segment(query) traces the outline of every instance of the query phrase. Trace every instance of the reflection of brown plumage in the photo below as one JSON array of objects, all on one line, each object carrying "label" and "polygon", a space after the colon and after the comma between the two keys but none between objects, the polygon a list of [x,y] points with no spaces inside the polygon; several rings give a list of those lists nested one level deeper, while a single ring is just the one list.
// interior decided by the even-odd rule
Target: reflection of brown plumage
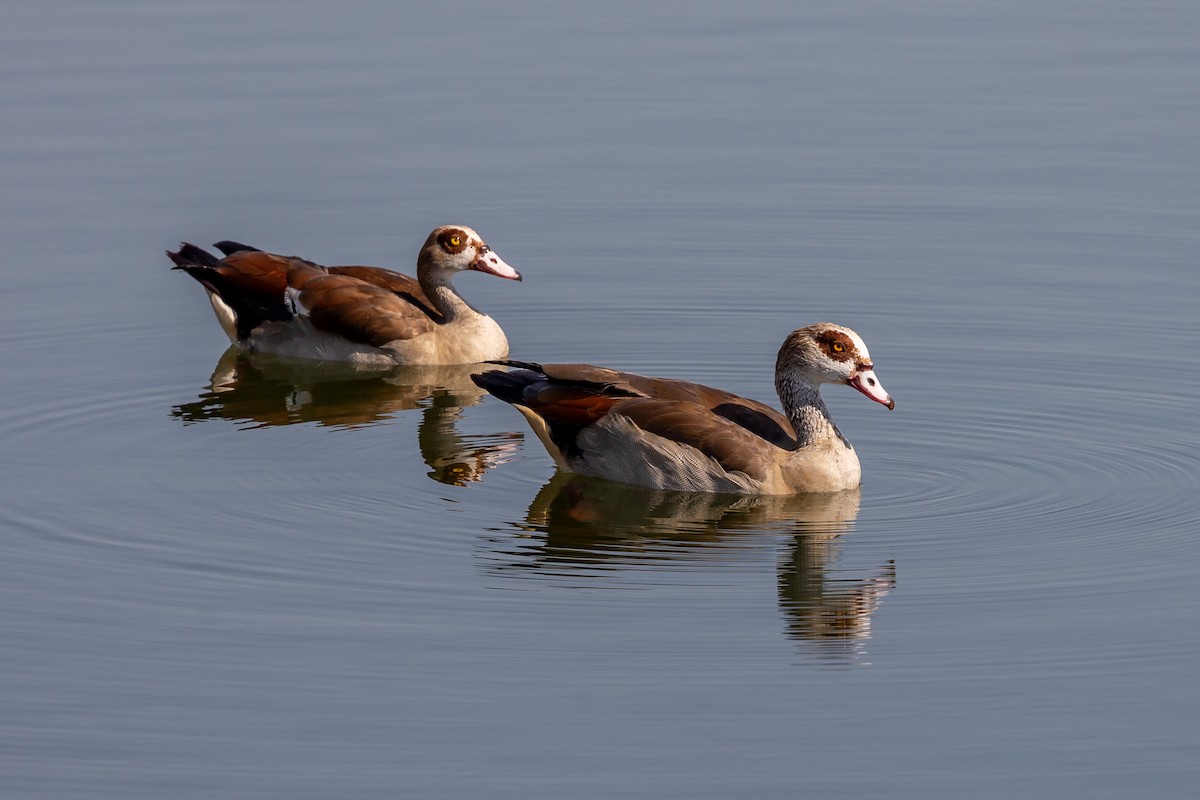
[{"label": "reflection of brown plumage", "polygon": [[869,633],[870,616],[885,593],[895,584],[895,565],[890,563],[879,577],[845,579],[831,578],[841,536],[852,530],[861,497],[858,489],[839,493],[780,496],[745,496],[646,490],[603,480],[558,472],[530,503],[521,539],[498,542],[499,571],[554,575],[572,574],[602,582],[616,568],[691,561],[713,561],[746,545],[746,535],[765,531],[789,535],[790,548],[778,567],[779,603],[787,618],[787,635],[816,644],[824,654],[840,652],[846,639],[864,639]]},{"label": "reflection of brown plumage", "polygon": [[442,483],[462,486],[469,482],[479,481],[488,470],[508,460],[518,448],[523,438],[520,433],[510,432],[479,435],[462,435],[457,430],[457,422],[462,418],[463,409],[458,397],[444,389],[430,394],[428,407],[424,410],[417,434],[419,448],[426,463],[431,469],[428,476]]},{"label": "reflection of brown plumage", "polygon": [[873,577],[833,578],[829,567],[836,559],[839,543],[833,539],[797,536],[793,543],[788,558],[781,560],[778,573],[779,604],[786,616],[788,635],[798,639],[825,641],[832,649],[840,641],[862,640],[869,637],[871,616],[883,598],[896,584],[895,563],[889,560]]},{"label": "reflection of brown plumage", "polygon": [[848,531],[856,516],[860,495],[857,489],[834,494],[768,495],[751,496],[643,489],[609,481],[557,473],[532,501],[526,518],[531,529],[543,531],[551,537],[574,533],[628,538],[631,544],[660,537],[668,540],[717,543],[734,538],[739,531],[766,529],[836,536]]},{"label": "reflection of brown plumage", "polygon": [[397,367],[387,371],[354,369],[351,365],[287,360],[260,354],[248,354],[231,347],[223,354],[214,371],[209,388],[194,401],[176,406],[170,414],[188,424],[216,418],[236,422],[248,429],[307,423],[328,427],[357,428],[377,423],[405,410],[424,409],[418,431],[418,443],[424,460],[432,469],[429,476],[441,482],[459,485],[480,479],[487,470],[504,461],[517,447],[522,435],[508,432],[491,435],[461,435],[456,426],[464,407],[479,403],[484,393],[469,380],[471,365],[424,367]]}]

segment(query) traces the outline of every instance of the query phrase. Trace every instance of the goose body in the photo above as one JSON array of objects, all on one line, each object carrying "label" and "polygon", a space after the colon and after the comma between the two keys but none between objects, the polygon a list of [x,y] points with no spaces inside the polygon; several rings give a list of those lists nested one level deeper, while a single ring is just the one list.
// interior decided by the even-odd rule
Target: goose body
[{"label": "goose body", "polygon": [[580,364],[539,365],[526,362],[502,362],[517,368],[511,371],[494,370],[471,376],[479,386],[516,407],[523,414],[560,469],[657,489],[766,495],[840,491],[860,486],[862,470],[855,450],[833,422],[820,395],[821,383],[847,384],[890,409],[895,405],[876,377],[866,344],[852,329],[830,323],[821,323],[792,331],[778,353],[775,382],[785,412],[726,391],[686,381],[649,377]]},{"label": "goose body", "polygon": [[469,305],[454,289],[453,276],[470,269],[518,281],[522,276],[502,260],[474,230],[463,226],[443,226],[432,231],[418,255],[416,278],[378,267],[356,266],[325,267],[297,257],[275,255],[229,240],[214,245],[225,255],[221,259],[194,245],[182,243],[179,251],[166,253],[174,264],[204,285],[221,326],[234,344],[245,350],[267,352],[283,356],[381,366],[464,364],[502,358],[508,354],[508,341],[496,321]]}]

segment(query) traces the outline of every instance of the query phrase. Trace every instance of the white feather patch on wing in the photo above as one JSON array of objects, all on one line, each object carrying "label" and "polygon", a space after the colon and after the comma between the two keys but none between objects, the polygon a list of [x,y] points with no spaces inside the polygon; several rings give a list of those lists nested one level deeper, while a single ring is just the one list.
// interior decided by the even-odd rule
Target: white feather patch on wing
[{"label": "white feather patch on wing", "polygon": [[302,304],[301,299],[301,292],[293,287],[289,286],[285,289],[285,301],[294,315],[305,317],[309,316],[309,309]]}]

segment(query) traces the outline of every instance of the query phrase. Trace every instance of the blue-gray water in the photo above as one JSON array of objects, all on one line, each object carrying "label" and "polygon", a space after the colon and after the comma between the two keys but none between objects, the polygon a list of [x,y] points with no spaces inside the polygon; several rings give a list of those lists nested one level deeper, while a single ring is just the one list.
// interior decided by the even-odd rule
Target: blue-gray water
[{"label": "blue-gray water", "polygon": [[[1197,256],[1200,251],[1200,7],[1188,2],[610,3],[572,8],[553,3],[114,3],[28,3],[0,11],[0,241],[3,245],[0,336],[0,795],[25,798],[236,797],[1185,797],[1200,785],[1200,595]],[[789,329],[826,318],[858,329],[898,407],[892,414],[850,391],[825,390],[840,427],[858,447],[866,475],[860,496],[739,501],[649,494],[562,477],[512,408],[480,397],[461,372],[360,376],[222,356],[226,345],[199,286],[168,266],[165,248],[232,238],[326,262],[411,266],[428,229],[450,221],[474,226],[526,279],[522,285],[468,274],[459,288],[506,327],[516,357],[596,363],[708,382],[772,401],[773,353]]]}]

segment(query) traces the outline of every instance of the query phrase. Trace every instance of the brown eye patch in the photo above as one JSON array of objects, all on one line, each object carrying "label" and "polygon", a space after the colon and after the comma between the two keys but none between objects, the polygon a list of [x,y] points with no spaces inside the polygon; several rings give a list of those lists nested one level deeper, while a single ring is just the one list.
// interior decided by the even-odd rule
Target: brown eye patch
[{"label": "brown eye patch", "polygon": [[461,252],[467,246],[468,238],[464,231],[452,228],[442,231],[438,236],[438,241],[442,248],[448,252],[454,254]]},{"label": "brown eye patch", "polygon": [[827,354],[835,361],[849,361],[855,358],[856,349],[852,341],[844,334],[839,331],[828,330],[818,334],[817,339]]}]

